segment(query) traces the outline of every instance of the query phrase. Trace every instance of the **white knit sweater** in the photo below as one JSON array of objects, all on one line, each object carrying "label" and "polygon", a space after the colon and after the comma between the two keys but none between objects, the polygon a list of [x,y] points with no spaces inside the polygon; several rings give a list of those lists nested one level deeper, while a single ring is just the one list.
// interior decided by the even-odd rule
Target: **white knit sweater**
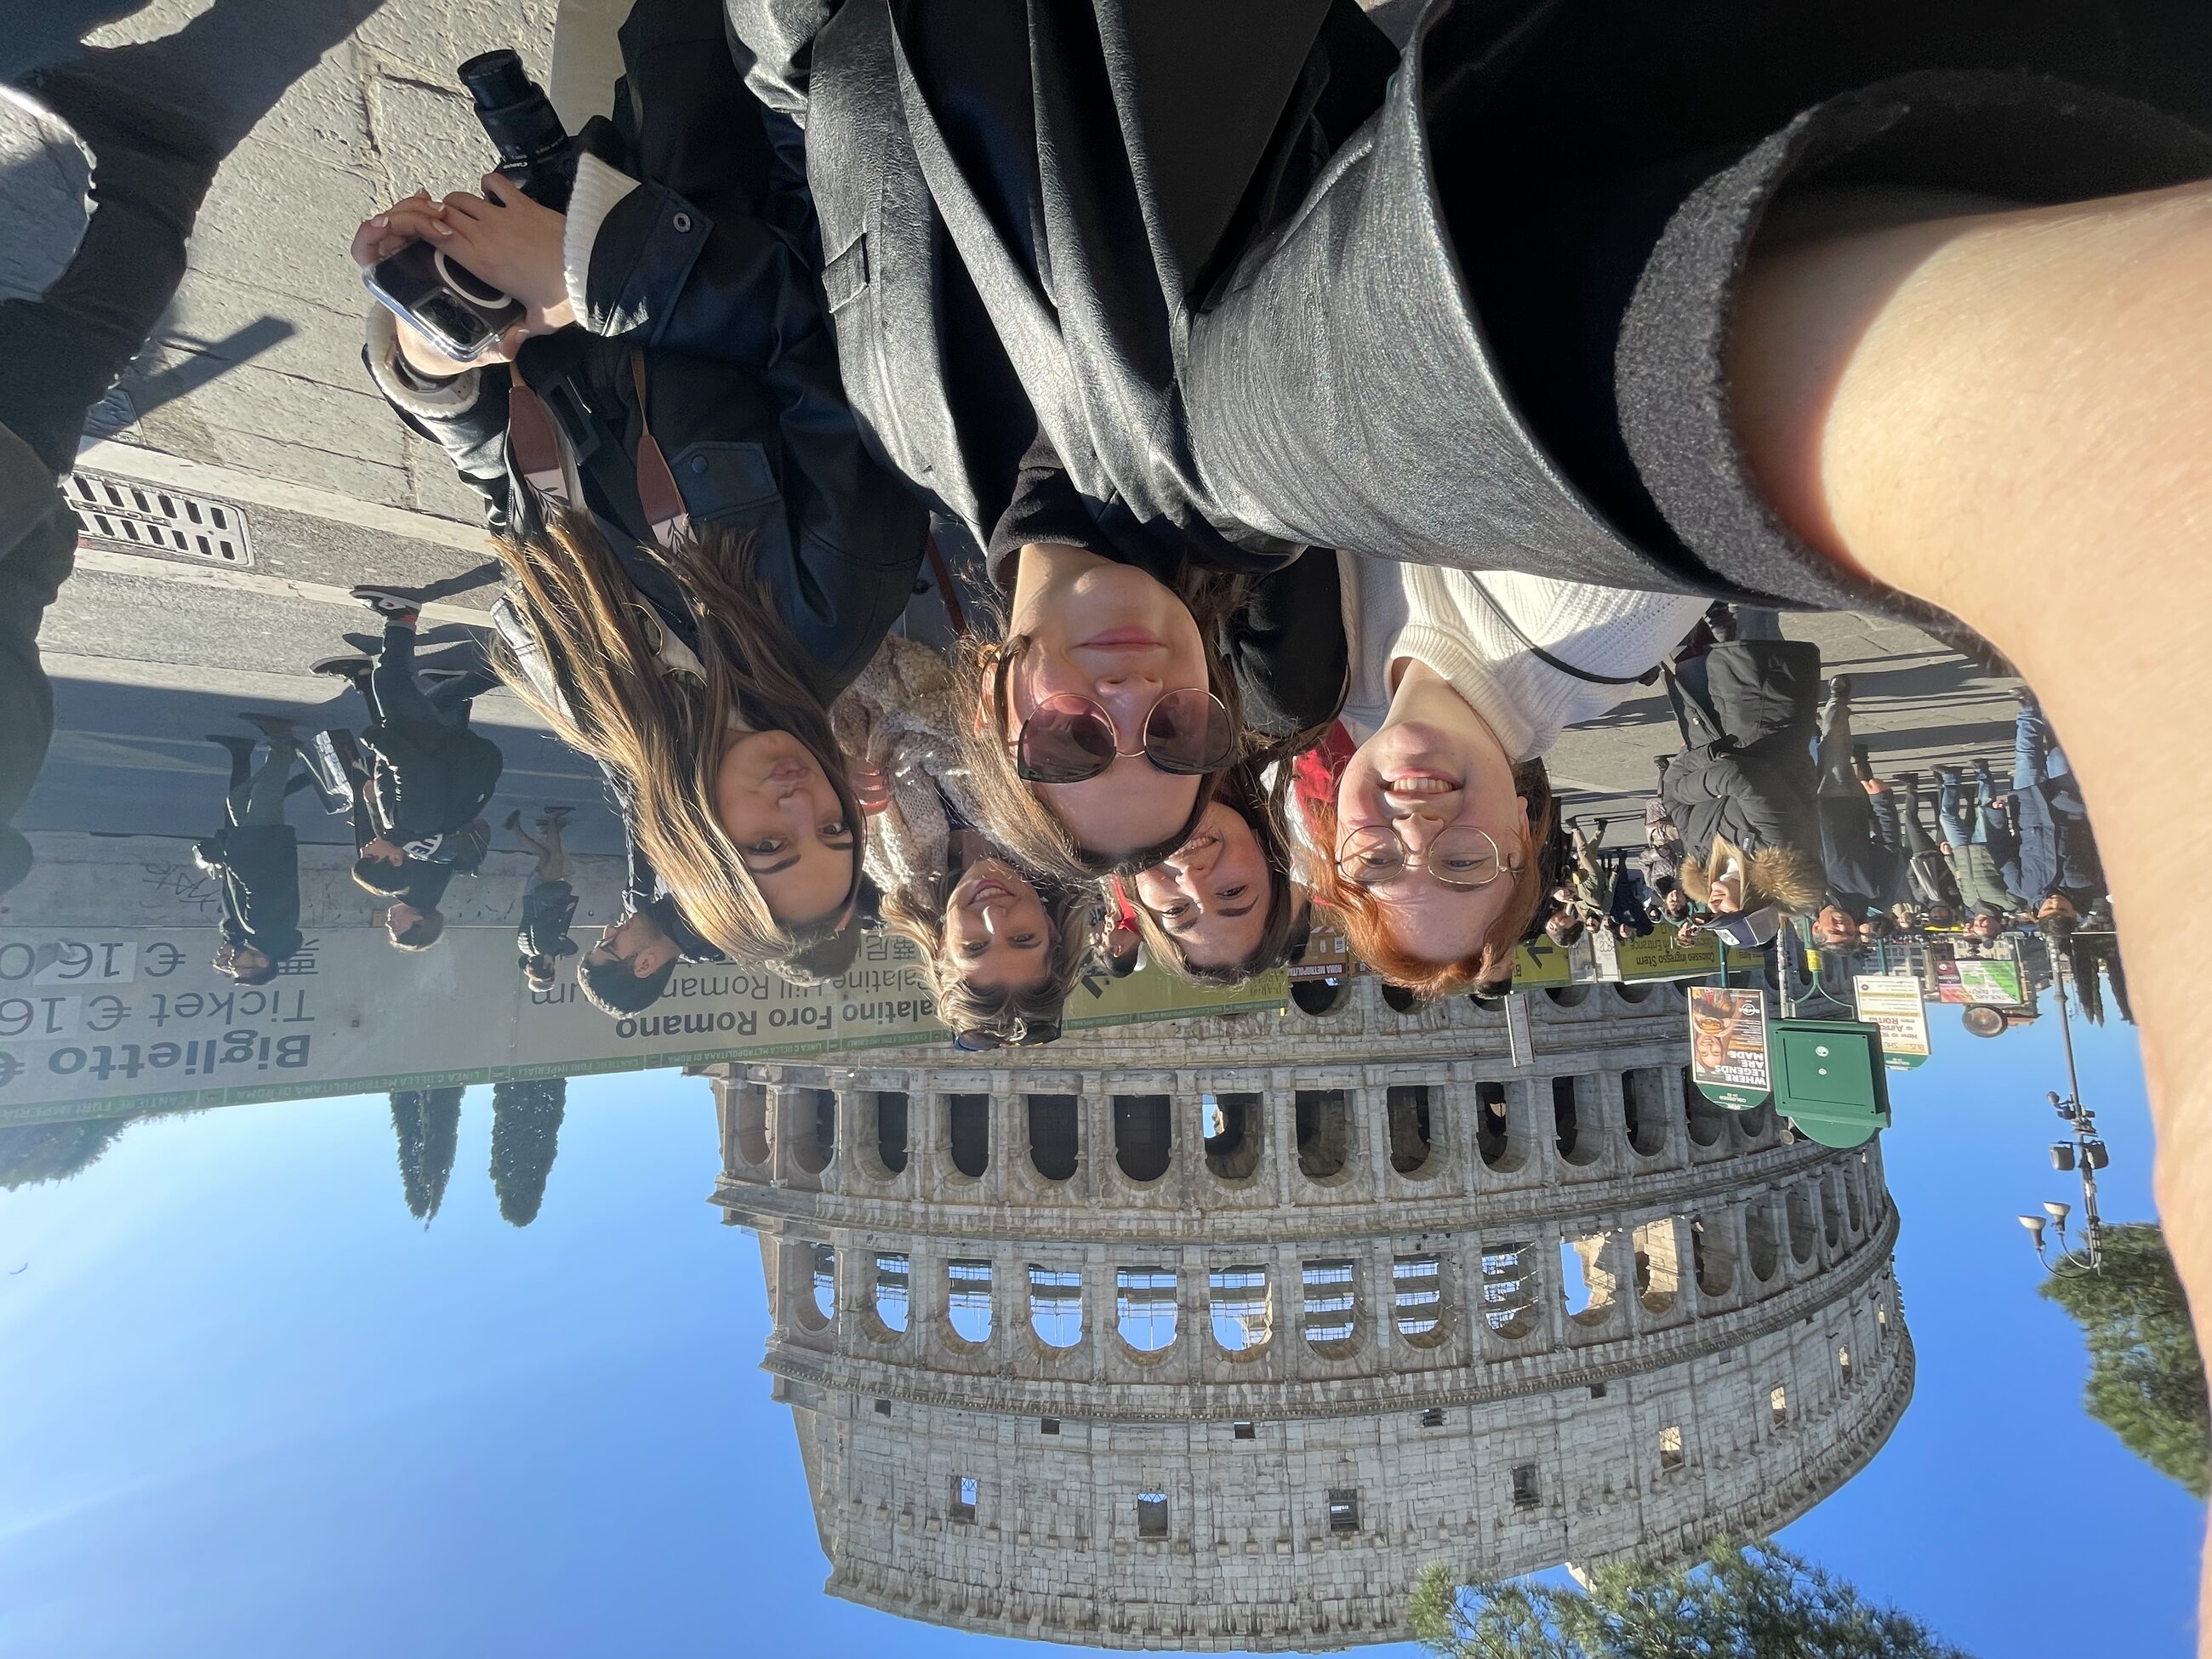
[{"label": "white knit sweater", "polygon": [[1343,720],[1357,741],[1365,741],[1387,717],[1391,698],[1389,665],[1397,659],[1419,660],[1447,679],[1487,723],[1516,762],[1546,754],[1566,726],[1587,720],[1646,690],[1639,684],[1598,684],[1565,674],[1538,659],[1498,612],[1502,608],[1528,641],[1575,667],[1608,676],[1637,676],[1655,666],[1692,628],[1708,604],[1703,598],[1620,590],[1503,571],[1473,572],[1343,554],[1349,563],[1342,583],[1346,635],[1353,667]]}]

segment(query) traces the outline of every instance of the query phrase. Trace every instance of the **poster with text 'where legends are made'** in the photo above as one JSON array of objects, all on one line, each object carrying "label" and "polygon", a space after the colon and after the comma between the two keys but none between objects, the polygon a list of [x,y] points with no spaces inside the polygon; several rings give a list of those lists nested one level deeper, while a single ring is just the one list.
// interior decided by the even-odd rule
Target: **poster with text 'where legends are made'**
[{"label": "poster with text 'where legends are made'", "polygon": [[1735,1109],[1751,1109],[1761,1104],[1771,1096],[1772,1085],[1767,1042],[1765,994],[1759,990],[1691,987],[1687,997],[1692,1081],[1709,1099]]}]

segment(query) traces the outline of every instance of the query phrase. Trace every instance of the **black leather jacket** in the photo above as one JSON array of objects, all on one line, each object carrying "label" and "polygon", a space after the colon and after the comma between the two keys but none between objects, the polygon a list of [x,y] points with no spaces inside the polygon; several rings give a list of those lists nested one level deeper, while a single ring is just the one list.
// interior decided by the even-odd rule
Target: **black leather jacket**
[{"label": "black leather jacket", "polygon": [[[596,120],[583,137],[589,149],[641,183],[608,213],[592,250],[585,313],[577,326],[527,342],[516,365],[574,443],[587,502],[620,555],[651,538],[635,494],[635,456],[641,430],[629,356],[643,350],[651,425],[695,524],[747,528],[783,619],[812,662],[825,701],[858,674],[908,601],[926,544],[927,512],[904,485],[866,453],[844,391],[820,284],[819,252],[802,181],[778,154],[780,121],[746,92],[732,63],[712,6],[641,6],[622,31],[627,70],[615,121]],[[529,511],[528,494],[507,465],[506,370],[478,371],[474,404],[453,415],[399,408],[403,420],[443,447],[498,527]],[[623,562],[665,623],[689,644],[696,635],[667,578],[641,556]]]}]

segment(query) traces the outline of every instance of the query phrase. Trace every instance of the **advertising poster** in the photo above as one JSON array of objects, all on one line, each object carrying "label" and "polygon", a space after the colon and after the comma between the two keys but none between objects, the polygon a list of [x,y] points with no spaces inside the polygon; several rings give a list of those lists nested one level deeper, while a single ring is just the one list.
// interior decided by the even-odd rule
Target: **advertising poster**
[{"label": "advertising poster", "polygon": [[1765,1102],[1773,1090],[1767,1044],[1765,993],[1756,990],[1700,987],[1692,987],[1687,993],[1692,1081],[1710,1100],[1733,1109],[1753,1109]]},{"label": "advertising poster", "polygon": [[1309,980],[1344,981],[1356,973],[1366,971],[1364,964],[1355,962],[1348,939],[1340,929],[1318,919],[1324,913],[1316,908],[1316,918],[1300,955],[1287,968],[1287,978],[1293,982]]},{"label": "advertising poster", "polygon": [[1954,969],[1962,1000],[1969,1003],[2009,1006],[2020,1005],[2027,1001],[2020,964],[2016,960],[1993,958],[1960,958],[1949,965]]},{"label": "advertising poster", "polygon": [[1862,975],[1854,978],[1857,1016],[1861,1020],[1879,1026],[1886,1062],[1894,1069],[1911,1069],[1924,1063],[1930,1055],[1929,1037],[1920,984],[1917,977],[1910,975]]},{"label": "advertising poster", "polygon": [[[167,927],[0,929],[0,1124],[55,1121],[143,1112],[837,1053],[947,1041],[910,941],[882,933],[866,939],[857,963],[840,981],[800,988],[768,972],[719,964],[680,964],[662,998],[646,1012],[614,1020],[583,1000],[570,974],[544,994],[530,991],[518,973],[513,927],[451,926],[436,950],[402,957],[377,929],[356,926],[319,929],[268,986],[240,987],[210,967],[211,929]],[[1073,1030],[1225,1012],[1281,1010],[1287,990],[1280,971],[1231,990],[1206,990],[1147,970],[1071,997],[1065,1024]]]}]

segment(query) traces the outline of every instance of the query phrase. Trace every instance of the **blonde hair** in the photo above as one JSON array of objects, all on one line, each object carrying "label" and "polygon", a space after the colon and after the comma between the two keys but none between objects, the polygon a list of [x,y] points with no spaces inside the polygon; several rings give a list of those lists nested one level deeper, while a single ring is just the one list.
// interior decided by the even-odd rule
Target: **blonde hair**
[{"label": "blonde hair", "polygon": [[1723,867],[1732,859],[1743,869],[1741,911],[1748,913],[1771,906],[1790,915],[1813,915],[1821,908],[1826,892],[1826,872],[1819,858],[1798,848],[1776,845],[1749,853],[1717,834],[1705,860],[1686,854],[1680,870],[1680,884],[1693,901],[1710,907],[1711,871]]},{"label": "blonde hair", "polygon": [[[866,826],[820,694],[805,676],[805,654],[784,624],[757,572],[750,534],[712,526],[681,538],[666,552],[640,544],[635,551],[672,577],[696,624],[699,675],[671,670],[661,656],[663,626],[589,514],[562,507],[539,530],[495,543],[514,599],[563,695],[557,702],[542,692],[501,641],[494,662],[503,680],[566,743],[604,764],[617,782],[633,835],[694,929],[731,958],[760,964],[787,957],[837,933],[860,883],[860,840]],[[716,776],[732,720],[747,727],[788,732],[821,763],[854,835],[854,873],[846,903],[828,921],[795,927],[778,922],[714,807]]]}]

